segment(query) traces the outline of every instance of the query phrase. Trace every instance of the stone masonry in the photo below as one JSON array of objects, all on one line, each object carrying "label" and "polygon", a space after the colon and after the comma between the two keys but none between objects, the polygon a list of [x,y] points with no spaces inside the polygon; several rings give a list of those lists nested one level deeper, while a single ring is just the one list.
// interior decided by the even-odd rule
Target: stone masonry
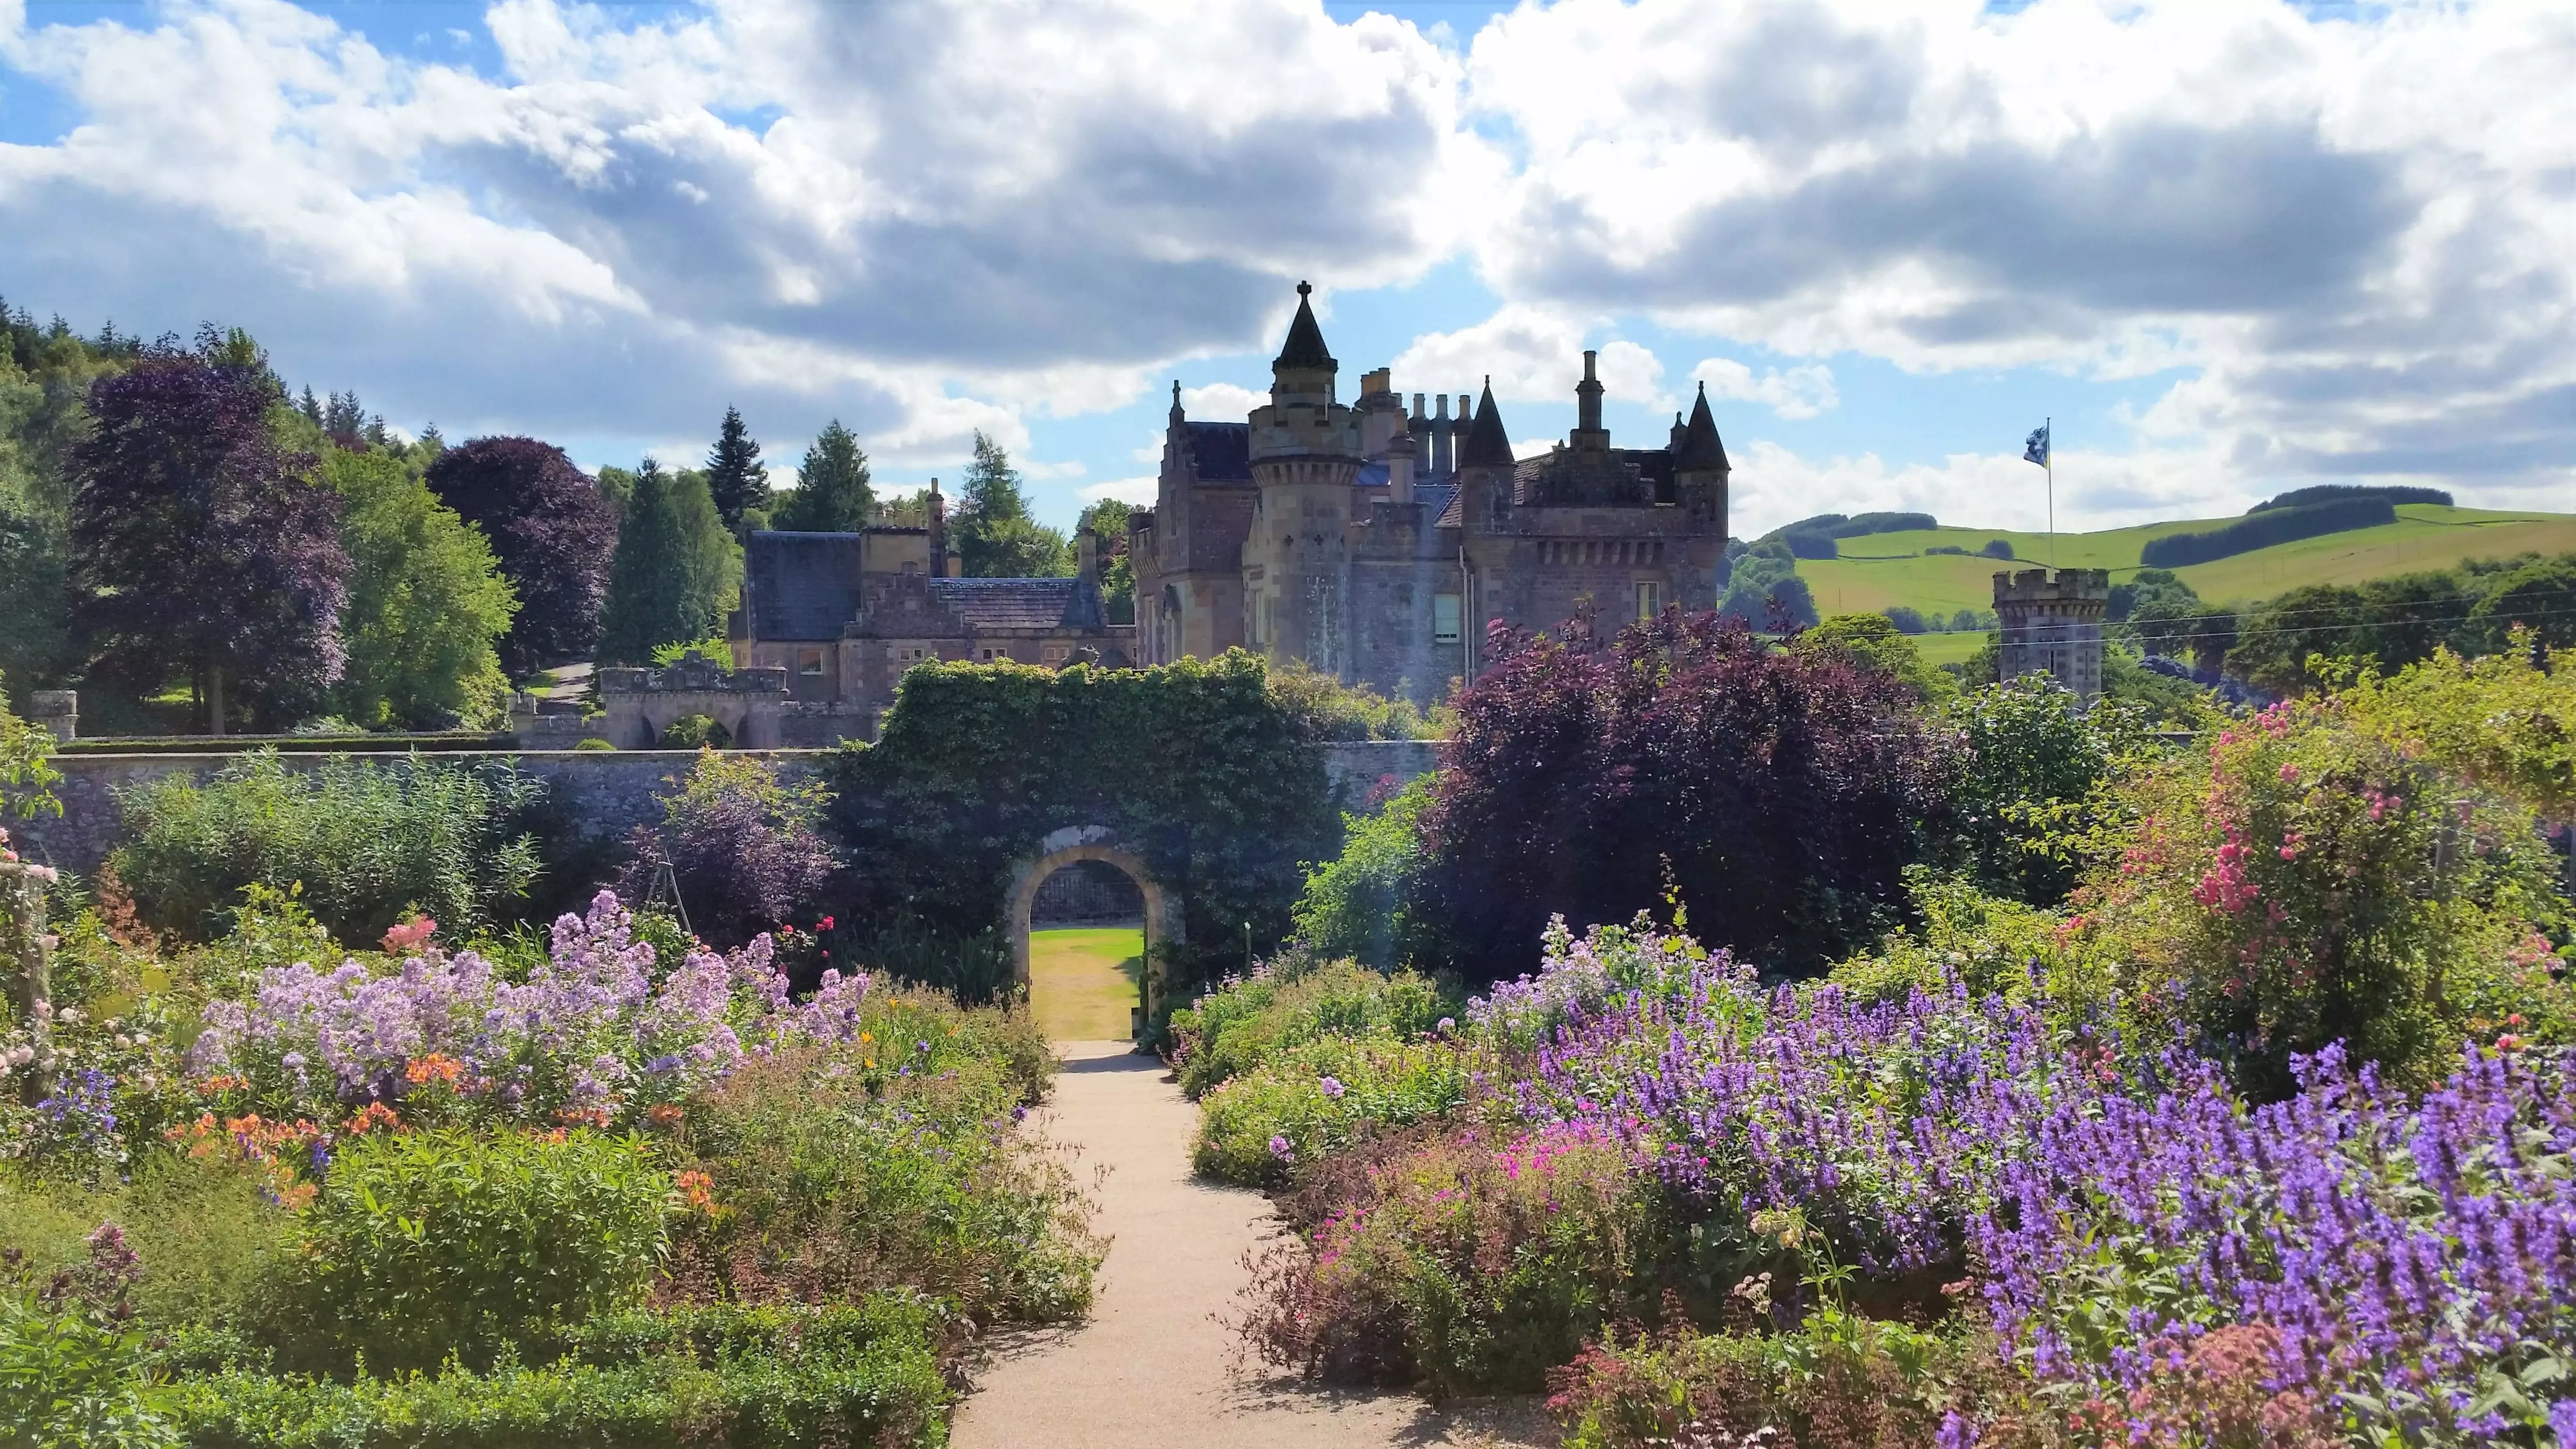
[{"label": "stone masonry", "polygon": [[2005,680],[2045,671],[2089,706],[2101,697],[2104,629],[2110,586],[2108,570],[2061,569],[2053,577],[2046,568],[1993,575],[1993,600],[1999,623],[1999,676]]}]

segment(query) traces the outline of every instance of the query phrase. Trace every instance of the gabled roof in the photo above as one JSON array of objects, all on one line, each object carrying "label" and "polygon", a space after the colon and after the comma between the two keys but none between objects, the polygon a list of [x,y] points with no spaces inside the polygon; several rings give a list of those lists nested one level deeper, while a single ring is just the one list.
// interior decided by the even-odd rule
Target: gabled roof
[{"label": "gabled roof", "polygon": [[941,578],[928,581],[934,598],[960,615],[970,631],[1056,628],[1097,629],[1103,627],[1097,589],[1083,589],[1080,578]]},{"label": "gabled roof", "polygon": [[1434,528],[1463,528],[1463,490],[1453,484],[1427,484],[1417,486],[1416,495],[1434,519]]},{"label": "gabled roof", "polygon": [[1675,472],[1711,470],[1731,471],[1707,401],[1704,381],[1685,429],[1682,445],[1672,461]]},{"label": "gabled roof", "polygon": [[1249,465],[1249,423],[1191,422],[1183,423],[1185,441],[1190,452],[1195,479],[1202,483],[1252,483]]},{"label": "gabled roof", "polygon": [[842,626],[858,614],[864,534],[856,532],[811,533],[760,531],[752,533],[745,549],[745,589],[753,638],[764,640],[837,640]]},{"label": "gabled roof", "polygon": [[1300,300],[1281,353],[1274,361],[1274,369],[1334,369],[1338,366],[1326,348],[1308,299],[1311,292],[1311,285],[1301,280],[1297,288]]},{"label": "gabled roof", "polygon": [[1508,434],[1500,419],[1488,378],[1478,402],[1476,414],[1457,458],[1456,467],[1460,469],[1479,467],[1512,467],[1515,463]]}]

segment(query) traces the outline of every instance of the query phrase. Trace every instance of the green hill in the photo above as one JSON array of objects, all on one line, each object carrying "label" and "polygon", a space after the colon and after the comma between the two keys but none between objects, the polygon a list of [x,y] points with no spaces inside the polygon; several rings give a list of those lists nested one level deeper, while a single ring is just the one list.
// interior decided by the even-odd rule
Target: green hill
[{"label": "green hill", "polygon": [[[1990,609],[1994,572],[2054,563],[2060,567],[2111,568],[2115,583],[2139,567],[2140,549],[2154,537],[2221,526],[2233,519],[2172,521],[2086,534],[2043,534],[1953,526],[1840,539],[1836,559],[1799,560],[1797,567],[1823,613],[1879,611],[1898,604],[1946,617],[1960,609]],[[2249,602],[2309,584],[2350,584],[2392,575],[2453,567],[2465,559],[2576,552],[2576,514],[2503,512],[2406,503],[2391,524],[2305,539],[2174,571],[2212,604]],[[1925,549],[1947,546],[1976,550],[1998,537],[2011,544],[2017,559],[2008,563],[1984,557],[1926,554]]]}]

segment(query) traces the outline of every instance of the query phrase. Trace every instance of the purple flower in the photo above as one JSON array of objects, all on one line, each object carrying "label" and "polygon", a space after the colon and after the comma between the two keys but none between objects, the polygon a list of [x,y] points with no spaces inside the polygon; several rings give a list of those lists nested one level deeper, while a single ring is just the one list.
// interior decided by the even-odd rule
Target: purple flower
[{"label": "purple flower", "polygon": [[1346,1088],[1339,1080],[1327,1074],[1321,1078],[1320,1084],[1323,1094],[1330,1100],[1339,1101],[1345,1094]]},{"label": "purple flower", "polygon": [[1283,1163],[1293,1162],[1294,1156],[1292,1145],[1286,1135],[1275,1135],[1270,1139],[1269,1149],[1273,1158]]}]

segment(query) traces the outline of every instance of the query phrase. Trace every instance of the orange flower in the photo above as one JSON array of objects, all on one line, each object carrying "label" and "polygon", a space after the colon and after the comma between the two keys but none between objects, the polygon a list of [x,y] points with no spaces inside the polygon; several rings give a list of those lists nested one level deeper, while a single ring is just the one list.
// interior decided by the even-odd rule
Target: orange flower
[{"label": "orange flower", "polygon": [[612,1113],[605,1107],[580,1108],[567,1107],[557,1111],[555,1115],[557,1121],[568,1126],[587,1126],[603,1130],[609,1127],[614,1119]]},{"label": "orange flower", "polygon": [[425,1085],[434,1082],[454,1086],[463,1074],[463,1064],[458,1060],[440,1053],[432,1053],[407,1063],[406,1074],[408,1081],[414,1085]]},{"label": "orange flower", "polygon": [[400,1121],[395,1111],[381,1102],[370,1102],[349,1120],[347,1130],[354,1135],[364,1135],[379,1128],[400,1129]]},{"label": "orange flower", "polygon": [[656,1127],[667,1128],[675,1125],[681,1121],[684,1115],[683,1109],[677,1104],[666,1103],[657,1105],[650,1109],[647,1115],[648,1121]]},{"label": "orange flower", "polygon": [[678,1174],[676,1181],[690,1210],[714,1215],[716,1208],[711,1177],[703,1171],[687,1170]]}]

